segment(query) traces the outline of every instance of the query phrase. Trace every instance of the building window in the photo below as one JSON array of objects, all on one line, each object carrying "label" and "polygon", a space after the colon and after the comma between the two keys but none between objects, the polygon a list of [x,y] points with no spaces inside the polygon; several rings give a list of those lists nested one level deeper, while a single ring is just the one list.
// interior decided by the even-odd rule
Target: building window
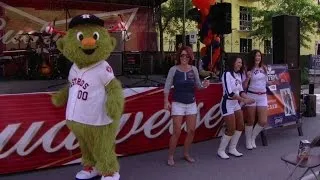
[{"label": "building window", "polygon": [[316,46],[317,48],[317,54],[315,55],[320,55],[320,44],[318,42]]},{"label": "building window", "polygon": [[252,49],[252,39],[246,39],[240,38],[240,52],[250,52]]},{"label": "building window", "polygon": [[264,53],[267,54],[271,54],[271,41],[269,40],[265,40],[264,43]]},{"label": "building window", "polygon": [[248,31],[252,30],[252,17],[250,9],[251,8],[240,6],[240,30],[243,31]]}]

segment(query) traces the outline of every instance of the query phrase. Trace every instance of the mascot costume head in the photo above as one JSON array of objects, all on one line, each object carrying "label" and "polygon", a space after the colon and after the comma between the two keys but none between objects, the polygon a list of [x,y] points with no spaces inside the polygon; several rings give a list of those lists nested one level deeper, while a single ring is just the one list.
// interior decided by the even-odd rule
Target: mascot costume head
[{"label": "mascot costume head", "polygon": [[91,179],[100,175],[102,180],[120,180],[119,165],[115,151],[115,144],[116,136],[124,106],[124,99],[122,85],[114,76],[112,69],[106,61],[110,54],[114,50],[116,43],[115,38],[111,37],[104,27],[104,21],[93,15],[89,14],[84,14],[74,17],[69,24],[69,29],[63,37],[57,41],[57,46],[61,53],[73,63],[68,76],[68,85],[56,93],[52,95],[52,101],[55,106],[59,107],[67,105],[66,112],[67,126],[75,135],[79,143],[82,156],[82,164],[84,168],[76,174],[76,179]]}]

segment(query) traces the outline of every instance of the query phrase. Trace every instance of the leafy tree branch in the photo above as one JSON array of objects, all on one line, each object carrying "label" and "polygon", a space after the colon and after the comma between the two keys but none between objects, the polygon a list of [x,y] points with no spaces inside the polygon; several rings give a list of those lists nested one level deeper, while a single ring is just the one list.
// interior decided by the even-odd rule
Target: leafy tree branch
[{"label": "leafy tree branch", "polygon": [[308,48],[311,41],[311,35],[318,33],[318,24],[320,21],[320,6],[312,0],[261,0],[259,4],[263,5],[258,8],[252,8],[253,24],[253,30],[250,35],[261,40],[271,39],[272,35],[272,17],[279,15],[292,15],[300,17],[300,40],[301,46]]}]

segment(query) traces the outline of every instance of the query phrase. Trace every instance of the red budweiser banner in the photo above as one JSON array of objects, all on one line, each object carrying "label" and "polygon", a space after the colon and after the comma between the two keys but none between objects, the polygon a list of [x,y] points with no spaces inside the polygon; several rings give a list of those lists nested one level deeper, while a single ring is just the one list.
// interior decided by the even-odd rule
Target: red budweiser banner
[{"label": "red budweiser banner", "polygon": [[[51,104],[50,95],[47,93],[34,93],[28,94],[4,95],[0,96],[0,174],[11,173],[65,165],[69,164],[78,163],[81,156],[78,143],[74,135],[68,129],[65,124],[65,108],[56,108]],[[119,156],[124,156],[167,148],[170,135],[172,132],[172,123],[169,111],[163,109],[163,88],[133,88],[124,90],[126,98],[125,112],[122,116],[120,126],[117,137],[117,146],[116,150]],[[222,88],[221,84],[211,84],[208,88],[198,91],[196,95],[199,112],[197,119],[197,128],[195,136],[195,142],[210,139],[217,136],[222,126],[219,105],[222,95]],[[183,144],[186,128],[185,123],[182,127],[184,129],[179,145]]]}]

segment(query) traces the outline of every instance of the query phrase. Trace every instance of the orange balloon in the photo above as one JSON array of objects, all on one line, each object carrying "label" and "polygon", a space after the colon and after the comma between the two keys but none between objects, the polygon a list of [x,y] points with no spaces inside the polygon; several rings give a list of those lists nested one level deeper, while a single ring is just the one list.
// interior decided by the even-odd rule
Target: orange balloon
[{"label": "orange balloon", "polygon": [[219,59],[220,55],[220,48],[217,48],[213,50],[212,56],[212,60],[210,64],[211,64],[210,68],[212,72],[213,70],[213,69],[216,65]]},{"label": "orange balloon", "polygon": [[205,9],[200,9],[201,17],[205,18],[206,17],[207,17],[209,13],[209,9],[207,8],[203,8]]},{"label": "orange balloon", "polygon": [[201,0],[192,0],[192,4],[198,8],[199,8],[199,3],[200,5]]},{"label": "orange balloon", "polygon": [[220,37],[217,36],[213,39],[216,41],[219,43],[220,43]]},{"label": "orange balloon", "polygon": [[203,41],[204,44],[206,45],[210,45],[212,41],[213,40],[209,37],[205,37]]},{"label": "orange balloon", "polygon": [[211,39],[213,39],[214,35],[213,33],[212,35],[212,30],[209,30],[208,33],[207,37]]},{"label": "orange balloon", "polygon": [[198,8],[199,9],[209,9],[210,7],[210,2],[207,0],[192,0],[192,4]]},{"label": "orange balloon", "polygon": [[206,55],[207,48],[206,47],[202,47],[200,51],[201,58],[202,57]]},{"label": "orange balloon", "polygon": [[208,1],[210,5],[213,5],[217,2],[214,0],[208,0]]},{"label": "orange balloon", "polygon": [[201,24],[205,23],[207,16],[205,16],[201,14]]}]

